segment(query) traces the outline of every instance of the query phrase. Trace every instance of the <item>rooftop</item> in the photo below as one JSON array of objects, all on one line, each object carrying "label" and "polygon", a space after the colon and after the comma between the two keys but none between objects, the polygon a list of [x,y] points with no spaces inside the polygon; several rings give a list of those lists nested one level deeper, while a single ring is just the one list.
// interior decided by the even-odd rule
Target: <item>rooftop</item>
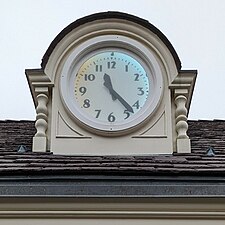
[{"label": "rooftop", "polygon": [[[215,120],[189,121],[189,135],[191,139],[192,150],[191,154],[156,155],[142,156],[71,156],[55,155],[51,153],[35,153],[31,152],[32,144],[32,138],[35,133],[34,121],[11,121],[0,121],[0,196],[5,197],[70,197],[130,197],[135,198],[146,197],[153,198],[158,197],[162,198],[173,197],[225,197],[225,181],[224,177],[225,171],[225,120]],[[17,151],[22,144],[25,147]]]},{"label": "rooftop", "polygon": [[[159,155],[139,156],[74,156],[54,155],[51,153],[35,153],[31,152],[32,146],[32,138],[35,133],[34,121],[8,121],[0,121],[0,174],[9,175],[13,173],[13,175],[18,174],[28,175],[33,174],[45,175],[64,174],[71,174],[75,175],[82,174],[110,174],[118,175],[127,174],[132,175],[134,174],[145,175],[212,175],[225,174],[225,120],[218,120],[208,121],[210,120],[189,121],[189,135],[191,139],[192,153],[188,154]],[[27,151],[18,151],[19,146],[24,145]],[[210,147],[211,151],[206,154]]]}]

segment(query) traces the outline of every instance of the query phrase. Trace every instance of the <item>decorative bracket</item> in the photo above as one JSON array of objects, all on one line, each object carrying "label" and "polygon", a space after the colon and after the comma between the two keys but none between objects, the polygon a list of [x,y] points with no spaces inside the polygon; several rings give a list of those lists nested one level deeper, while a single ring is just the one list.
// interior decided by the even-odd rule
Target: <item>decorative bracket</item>
[{"label": "decorative bracket", "polygon": [[177,152],[180,153],[191,153],[191,149],[190,140],[187,134],[188,127],[187,118],[187,110],[186,106],[187,102],[187,97],[186,97],[188,93],[187,89],[175,89],[175,95],[174,95],[176,107],[175,114],[175,120],[176,126],[175,124],[177,135]]},{"label": "decorative bracket", "polygon": [[37,131],[33,139],[33,151],[38,151],[45,152],[47,148],[47,137],[46,132],[48,125],[48,110],[47,106],[48,100],[48,88],[46,87],[38,87],[34,89],[37,95],[36,97],[38,105],[37,104],[36,111],[36,121],[35,126]]},{"label": "decorative bracket", "polygon": [[173,101],[176,107],[175,110],[175,126],[177,134],[176,139],[176,149],[178,153],[191,153],[191,147],[190,140],[187,134],[188,128],[187,118],[189,110],[195,82],[196,78],[197,72],[196,70],[187,70],[185,71],[180,71],[180,72],[174,80],[170,86],[172,90]]},{"label": "decorative bracket", "polygon": [[33,151],[36,152],[46,152],[48,147],[47,144],[47,137],[46,132],[48,128],[48,109],[49,111],[48,105],[50,93],[53,85],[48,77],[44,72],[42,69],[34,69],[30,70],[25,71],[29,84],[32,94],[35,106],[36,106],[36,121],[35,126],[37,131],[34,137],[33,138]]}]

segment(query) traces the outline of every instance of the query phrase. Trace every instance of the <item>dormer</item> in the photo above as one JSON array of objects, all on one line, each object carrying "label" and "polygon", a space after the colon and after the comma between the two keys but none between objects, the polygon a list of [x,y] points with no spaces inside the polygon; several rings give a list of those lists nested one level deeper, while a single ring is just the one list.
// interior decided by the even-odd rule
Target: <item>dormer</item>
[{"label": "dormer", "polygon": [[50,151],[55,154],[84,155],[142,155],[155,154],[190,153],[191,149],[190,140],[187,134],[188,127],[187,120],[197,72],[196,70],[182,70],[179,58],[175,50],[164,34],[146,20],[128,14],[117,12],[105,12],[91,15],[77,20],[62,30],[52,42],[44,55],[40,69],[28,69],[26,73],[36,109],[37,115],[35,124],[37,131],[33,139],[33,151],[38,152]]}]

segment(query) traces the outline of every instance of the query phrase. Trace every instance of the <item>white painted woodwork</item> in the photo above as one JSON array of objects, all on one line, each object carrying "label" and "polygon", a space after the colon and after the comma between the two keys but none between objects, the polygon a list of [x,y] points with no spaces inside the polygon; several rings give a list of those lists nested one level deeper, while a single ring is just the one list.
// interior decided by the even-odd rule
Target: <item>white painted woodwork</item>
[{"label": "white painted woodwork", "polygon": [[[194,86],[196,77],[196,71],[192,70],[182,70],[178,71],[173,57],[169,49],[160,38],[151,31],[131,21],[124,21],[120,19],[107,19],[107,21],[103,20],[99,20],[88,23],[71,30],[65,37],[60,40],[49,57],[45,70],[41,69],[25,70],[36,108],[37,114],[36,124],[37,132],[34,138],[33,147],[33,151],[50,151],[56,154],[79,155],[137,155],[160,154],[171,154],[174,152],[191,153],[190,140],[187,134],[188,127],[187,122],[187,118]],[[163,88],[161,96],[157,106],[150,118],[144,121],[141,126],[136,129],[114,137],[105,135],[100,135],[94,130],[88,130],[84,127],[76,122],[63,102],[60,90],[60,79],[61,73],[68,57],[86,41],[90,39],[100,37],[106,35],[116,35],[114,34],[130,38],[144,46],[151,52],[159,66],[162,76]],[[37,88],[47,88],[47,92],[43,93],[37,92]]]}]

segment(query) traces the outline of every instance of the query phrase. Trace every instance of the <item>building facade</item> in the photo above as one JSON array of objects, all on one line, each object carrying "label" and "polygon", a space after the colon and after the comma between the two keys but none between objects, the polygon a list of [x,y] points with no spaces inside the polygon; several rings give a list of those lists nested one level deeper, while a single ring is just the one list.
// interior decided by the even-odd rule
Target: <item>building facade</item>
[{"label": "building facade", "polygon": [[[163,224],[225,224],[225,182],[224,178],[225,170],[225,121],[187,121],[187,118],[197,72],[193,70],[182,70],[180,61],[172,45],[161,32],[147,21],[131,15],[115,12],[107,12],[91,15],[77,20],[62,31],[53,41],[44,55],[40,69],[26,70],[27,76],[37,113],[36,121],[0,121],[0,224],[43,224],[76,224],[80,225],[95,224]],[[96,121],[104,109],[94,108],[94,117],[82,110],[90,107],[85,98],[79,111],[63,94],[70,93],[70,87],[63,77],[67,77],[69,81],[76,81],[82,67],[87,64],[89,59],[94,61],[87,66],[94,68],[94,72],[84,73],[80,79],[90,83],[102,72],[101,84],[112,103],[119,102],[115,107],[124,107],[124,118],[114,126],[119,109],[107,114],[106,119],[101,122]],[[150,97],[146,93],[154,90],[152,100],[146,105],[141,103],[141,97],[133,105],[128,101],[134,101],[121,90],[113,87],[116,83],[116,73],[111,71],[123,68],[124,75],[138,67],[138,71],[150,72],[152,76],[143,74],[144,83],[151,81],[147,89],[133,85],[138,91],[136,97],[146,94],[145,99]],[[86,83],[79,86],[73,82],[79,99],[91,89],[91,85]],[[98,64],[93,59],[97,54],[105,63]],[[138,72],[132,72],[133,82],[138,82]],[[87,115],[90,120],[85,120],[79,112]],[[128,62],[134,60],[132,68],[128,67]],[[109,59],[101,56],[110,53]],[[123,60],[125,54],[128,61]],[[123,122],[129,117],[128,123]],[[115,65],[120,65],[115,69]]]}]

